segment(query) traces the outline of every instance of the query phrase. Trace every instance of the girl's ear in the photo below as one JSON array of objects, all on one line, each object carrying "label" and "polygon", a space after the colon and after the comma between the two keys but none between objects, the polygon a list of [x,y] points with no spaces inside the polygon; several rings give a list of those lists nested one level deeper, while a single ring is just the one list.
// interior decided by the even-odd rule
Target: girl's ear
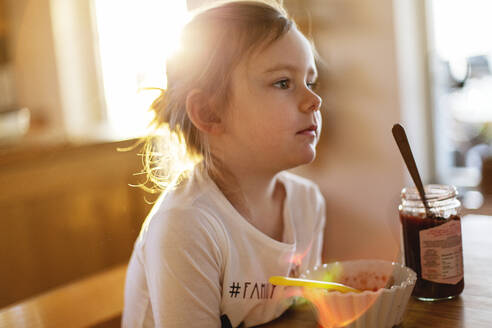
[{"label": "girl's ear", "polygon": [[188,94],[186,98],[186,110],[189,117],[193,124],[200,130],[208,134],[215,135],[220,134],[223,130],[222,121],[218,114],[217,115],[216,109],[212,107],[209,101],[201,90],[197,89],[192,89]]}]

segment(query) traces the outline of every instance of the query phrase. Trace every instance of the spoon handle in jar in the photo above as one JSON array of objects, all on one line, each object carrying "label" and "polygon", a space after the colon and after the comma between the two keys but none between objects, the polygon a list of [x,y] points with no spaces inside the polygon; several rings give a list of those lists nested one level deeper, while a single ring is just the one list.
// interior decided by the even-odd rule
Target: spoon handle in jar
[{"label": "spoon handle in jar", "polygon": [[409,144],[407,136],[403,127],[399,124],[395,124],[392,129],[392,133],[407,167],[412,178],[418,191],[424,205],[427,216],[431,216],[430,210],[426,198],[424,189],[418,169],[412,152]]}]

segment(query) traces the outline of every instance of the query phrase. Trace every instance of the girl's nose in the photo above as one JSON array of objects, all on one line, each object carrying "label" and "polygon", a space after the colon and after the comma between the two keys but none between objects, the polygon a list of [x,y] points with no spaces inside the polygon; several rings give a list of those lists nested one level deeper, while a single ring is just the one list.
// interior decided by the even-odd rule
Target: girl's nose
[{"label": "girl's nose", "polygon": [[320,109],[322,102],[322,100],[320,96],[310,89],[307,89],[306,95],[304,101],[302,105],[302,110],[306,112],[316,111]]}]

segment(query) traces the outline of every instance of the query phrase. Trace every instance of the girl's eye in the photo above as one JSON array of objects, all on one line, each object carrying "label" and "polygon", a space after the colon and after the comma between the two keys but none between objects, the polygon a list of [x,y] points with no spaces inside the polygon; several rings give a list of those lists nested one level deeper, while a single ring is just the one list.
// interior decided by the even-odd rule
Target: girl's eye
[{"label": "girl's eye", "polygon": [[281,89],[288,89],[290,86],[290,81],[288,79],[285,79],[278,81],[273,85]]}]

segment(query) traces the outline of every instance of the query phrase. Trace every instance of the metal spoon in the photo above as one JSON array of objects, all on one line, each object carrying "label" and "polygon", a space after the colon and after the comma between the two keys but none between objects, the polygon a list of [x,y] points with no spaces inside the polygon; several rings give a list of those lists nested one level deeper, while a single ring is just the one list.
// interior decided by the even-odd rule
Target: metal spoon
[{"label": "metal spoon", "polygon": [[392,133],[409,172],[414,182],[424,206],[427,217],[431,217],[433,216],[431,212],[426,198],[424,189],[419,172],[414,159],[404,128],[399,124],[395,124],[392,129]]}]

